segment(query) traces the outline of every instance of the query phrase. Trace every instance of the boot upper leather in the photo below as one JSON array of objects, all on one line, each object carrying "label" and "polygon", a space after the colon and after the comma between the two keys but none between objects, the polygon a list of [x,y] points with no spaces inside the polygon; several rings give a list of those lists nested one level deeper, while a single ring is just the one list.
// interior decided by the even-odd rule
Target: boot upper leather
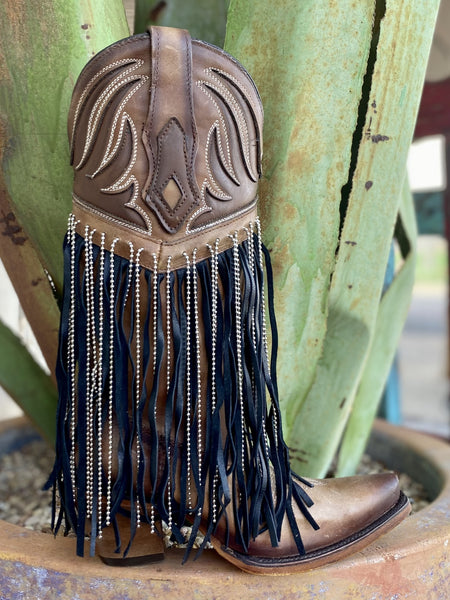
[{"label": "boot upper leather", "polygon": [[74,198],[102,217],[106,215],[147,239],[169,244],[218,225],[254,207],[261,164],[263,112],[259,95],[250,77],[238,62],[221,50],[203,42],[192,40],[185,30],[158,27],[145,34],[123,40],[107,48],[94,57],[83,70],[74,89],[68,125],[74,171]]}]

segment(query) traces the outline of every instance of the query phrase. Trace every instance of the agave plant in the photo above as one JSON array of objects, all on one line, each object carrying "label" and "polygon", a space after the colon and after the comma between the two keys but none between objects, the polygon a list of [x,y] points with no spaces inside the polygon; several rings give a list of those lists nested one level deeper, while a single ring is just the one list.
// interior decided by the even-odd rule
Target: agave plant
[{"label": "agave plant", "polygon": [[[150,22],[188,28],[194,36],[224,47],[247,67],[260,91],[265,109],[263,177],[260,188],[260,207],[266,243],[272,254],[279,335],[278,372],[285,433],[297,470],[306,475],[323,476],[339,449],[338,474],[353,472],[367,440],[405,319],[413,282],[416,232],[413,207],[405,176],[406,154],[412,137],[439,1],[398,3],[393,0],[332,1],[322,0],[284,0],[282,8],[269,0],[231,0],[227,13],[227,0],[168,0],[164,2],[136,1],[135,32],[143,31]],[[100,49],[129,34],[122,1],[26,0],[19,7],[4,2],[0,7],[2,67],[0,74],[0,153],[2,165],[0,184],[0,254],[50,368],[55,364],[62,278],[62,241],[71,204],[71,173],[66,132],[66,118],[73,83],[87,60]],[[50,440],[54,439],[55,375],[46,375],[4,323],[0,323],[0,382]],[[398,245],[402,259],[390,287],[383,293],[384,275],[393,238]]]}]

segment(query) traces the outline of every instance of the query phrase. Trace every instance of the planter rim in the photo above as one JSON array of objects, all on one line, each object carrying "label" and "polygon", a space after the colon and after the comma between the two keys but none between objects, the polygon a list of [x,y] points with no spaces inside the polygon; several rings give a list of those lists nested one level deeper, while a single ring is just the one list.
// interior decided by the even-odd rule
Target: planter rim
[{"label": "planter rim", "polygon": [[[191,598],[210,599],[213,590],[215,599],[224,599],[240,594],[248,599],[271,598],[298,598],[332,600],[339,598],[390,598],[397,594],[401,597],[417,594],[417,597],[444,598],[450,578],[449,553],[450,527],[450,445],[428,435],[378,421],[375,425],[373,436],[383,447],[392,439],[398,452],[408,452],[419,458],[440,479],[440,490],[429,506],[409,517],[396,528],[356,554],[330,565],[300,574],[280,577],[261,577],[245,574],[224,561],[213,551],[205,551],[200,559],[181,566],[183,550],[169,550],[164,562],[142,567],[111,568],[105,565],[96,558],[76,558],[74,540],[27,530],[0,520],[0,590],[4,593],[17,583],[19,573],[23,594],[20,598],[36,598],[36,589],[44,590],[41,599],[57,597],[62,600],[79,596],[86,599],[141,598],[143,594],[169,594],[172,600]],[[14,419],[9,425],[19,426],[21,419]],[[8,425],[0,424],[0,434]]]}]

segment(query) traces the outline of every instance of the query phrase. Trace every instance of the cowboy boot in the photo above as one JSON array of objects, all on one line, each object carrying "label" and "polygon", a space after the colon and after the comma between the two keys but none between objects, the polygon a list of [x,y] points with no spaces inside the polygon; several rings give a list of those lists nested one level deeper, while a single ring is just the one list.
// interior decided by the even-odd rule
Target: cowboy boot
[{"label": "cowboy boot", "polygon": [[[78,534],[77,552],[82,556],[87,522],[93,554],[97,538],[114,528],[112,556],[121,549],[128,556],[137,532],[147,527],[143,542],[158,533],[162,518],[181,542],[184,523],[192,524],[186,557],[200,530],[221,556],[245,571],[267,574],[299,571],[333,561],[359,549],[400,522],[410,510],[394,474],[324,480],[305,480],[292,473],[282,431],[275,373],[277,341],[269,254],[261,242],[261,229],[256,210],[258,181],[261,171],[263,111],[255,85],[241,65],[224,51],[189,37],[186,31],[154,26],[148,33],[125,39],[103,50],[88,63],[76,83],[69,115],[69,134],[75,175],[72,212],[65,242],[65,280],[58,369],[59,393],[57,456],[51,480],[62,502],[55,528],[63,521]],[[136,559],[162,556],[160,549],[139,551]],[[127,539],[122,545],[119,521],[128,523]],[[265,309],[267,303],[271,332],[267,331]]]}]

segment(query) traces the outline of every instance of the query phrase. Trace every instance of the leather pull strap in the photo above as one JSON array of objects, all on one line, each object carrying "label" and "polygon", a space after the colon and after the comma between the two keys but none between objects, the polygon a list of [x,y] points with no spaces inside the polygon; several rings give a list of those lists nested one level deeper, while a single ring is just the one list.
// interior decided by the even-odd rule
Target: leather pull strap
[{"label": "leather pull strap", "polygon": [[150,31],[151,39],[151,93],[148,116],[144,130],[144,142],[150,162],[150,170],[144,194],[147,203],[157,215],[161,223],[168,232],[177,232],[186,218],[200,202],[200,194],[195,180],[193,167],[197,148],[197,133],[193,107],[191,38],[187,31],[163,27],[152,27]]}]

